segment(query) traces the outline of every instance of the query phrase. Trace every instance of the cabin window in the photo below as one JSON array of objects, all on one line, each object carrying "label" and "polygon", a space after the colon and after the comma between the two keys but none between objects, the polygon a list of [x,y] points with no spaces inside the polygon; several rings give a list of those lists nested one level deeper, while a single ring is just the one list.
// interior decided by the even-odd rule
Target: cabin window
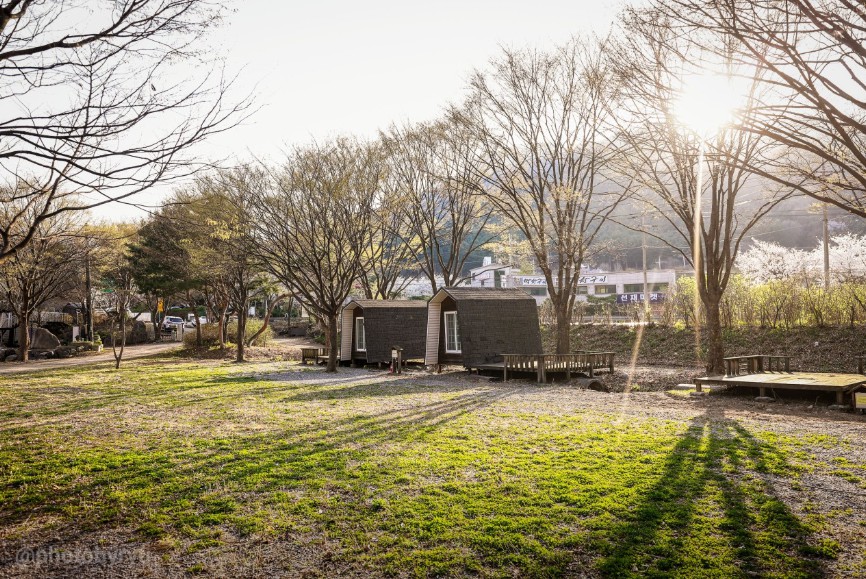
[{"label": "cabin window", "polygon": [[457,312],[444,312],[445,334],[445,349],[447,353],[461,353],[461,347],[459,327],[457,316]]},{"label": "cabin window", "polygon": [[355,319],[355,335],[356,351],[366,351],[365,328],[364,321],[364,317],[359,317]]}]

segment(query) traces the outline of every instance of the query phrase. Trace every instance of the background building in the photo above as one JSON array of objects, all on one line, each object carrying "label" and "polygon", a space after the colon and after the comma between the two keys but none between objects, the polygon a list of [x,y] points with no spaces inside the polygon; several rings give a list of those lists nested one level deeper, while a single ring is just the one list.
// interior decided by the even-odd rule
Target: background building
[{"label": "background building", "polygon": [[[578,288],[578,301],[587,301],[590,296],[599,297],[615,296],[617,303],[641,302],[644,298],[644,275],[642,270],[611,272],[586,272],[580,276]],[[516,288],[521,289],[534,297],[539,306],[549,297],[548,286],[544,276],[537,274],[522,274],[515,268],[509,265],[490,263],[488,257],[483,265],[470,271],[470,277],[466,284],[473,287]],[[677,269],[647,270],[649,300],[656,303],[664,301],[668,292],[675,285],[678,274]]]}]

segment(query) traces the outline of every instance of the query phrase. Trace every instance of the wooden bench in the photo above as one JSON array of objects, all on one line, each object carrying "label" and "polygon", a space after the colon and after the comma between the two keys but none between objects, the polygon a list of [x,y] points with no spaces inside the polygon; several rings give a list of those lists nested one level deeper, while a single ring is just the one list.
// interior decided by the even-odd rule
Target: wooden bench
[{"label": "wooden bench", "polygon": [[579,351],[572,354],[552,354],[530,355],[504,354],[502,365],[485,365],[478,369],[501,369],[503,373],[503,381],[507,381],[509,374],[518,372],[529,373],[536,373],[538,383],[546,383],[548,374],[557,373],[564,373],[567,380],[571,379],[572,373],[585,373],[594,378],[596,370],[607,369],[612,373],[614,369],[614,352]]},{"label": "wooden bench", "polygon": [[307,364],[307,361],[313,361],[314,363],[318,363],[320,357],[325,356],[326,358],[326,348],[310,347],[301,348],[301,364]]},{"label": "wooden bench", "polygon": [[735,376],[743,374],[750,374],[766,372],[790,372],[790,356],[782,355],[743,355],[724,358],[726,376]]}]

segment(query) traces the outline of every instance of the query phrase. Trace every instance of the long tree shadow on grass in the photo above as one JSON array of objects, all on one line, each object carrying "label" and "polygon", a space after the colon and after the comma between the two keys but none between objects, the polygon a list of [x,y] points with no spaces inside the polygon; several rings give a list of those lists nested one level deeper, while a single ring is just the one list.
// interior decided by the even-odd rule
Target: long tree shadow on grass
[{"label": "long tree shadow on grass", "polygon": [[613,577],[644,576],[665,576],[684,572],[699,573],[702,568],[711,576],[754,576],[815,577],[823,575],[822,565],[816,556],[820,551],[809,545],[810,531],[773,492],[769,479],[794,475],[796,470],[787,460],[785,452],[758,440],[734,420],[726,419],[722,412],[708,413],[693,419],[687,431],[668,456],[656,480],[643,494],[643,501],[622,517],[622,521],[603,538],[593,539],[592,544],[602,556],[597,566],[603,575]]},{"label": "long tree shadow on grass", "polygon": [[[462,394],[425,405],[341,418],[307,428],[297,428],[244,437],[206,439],[193,446],[152,448],[142,452],[119,450],[97,450],[72,456],[25,456],[0,485],[0,495],[9,499],[0,509],[0,525],[12,525],[33,517],[75,512],[69,519],[68,537],[82,530],[122,524],[136,524],[148,535],[157,536],[172,526],[175,530],[194,529],[231,522],[234,508],[208,498],[217,487],[229,492],[262,492],[303,486],[314,480],[314,485],[342,483],[353,478],[348,471],[350,462],[361,463],[383,444],[406,443],[422,438],[439,427],[497,402],[510,393],[488,390]],[[143,509],[152,514],[150,519],[140,517]],[[83,501],[90,506],[84,509],[76,508]],[[106,489],[111,489],[111,498],[106,500]]]}]

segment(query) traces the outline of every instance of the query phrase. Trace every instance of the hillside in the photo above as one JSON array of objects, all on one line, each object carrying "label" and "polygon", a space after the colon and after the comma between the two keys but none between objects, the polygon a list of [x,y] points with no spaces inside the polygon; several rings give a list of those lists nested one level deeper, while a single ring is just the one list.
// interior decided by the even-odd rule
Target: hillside
[{"label": "hillside", "polygon": [[[789,330],[764,328],[743,328],[724,331],[725,352],[727,356],[749,354],[792,355],[792,368],[805,371],[840,371],[855,372],[857,368],[855,356],[866,353],[866,327],[861,326],[847,327],[802,327]],[[651,326],[644,329],[637,359],[638,364],[688,367],[694,365],[695,334],[692,330],[655,326]],[[612,351],[616,352],[618,360],[625,361],[631,358],[637,334],[636,328],[625,326],[583,325],[573,329],[572,336],[573,349]],[[554,351],[554,338],[552,330],[546,329],[543,333],[546,351]],[[706,343],[702,339],[702,349],[706,352]]]}]

